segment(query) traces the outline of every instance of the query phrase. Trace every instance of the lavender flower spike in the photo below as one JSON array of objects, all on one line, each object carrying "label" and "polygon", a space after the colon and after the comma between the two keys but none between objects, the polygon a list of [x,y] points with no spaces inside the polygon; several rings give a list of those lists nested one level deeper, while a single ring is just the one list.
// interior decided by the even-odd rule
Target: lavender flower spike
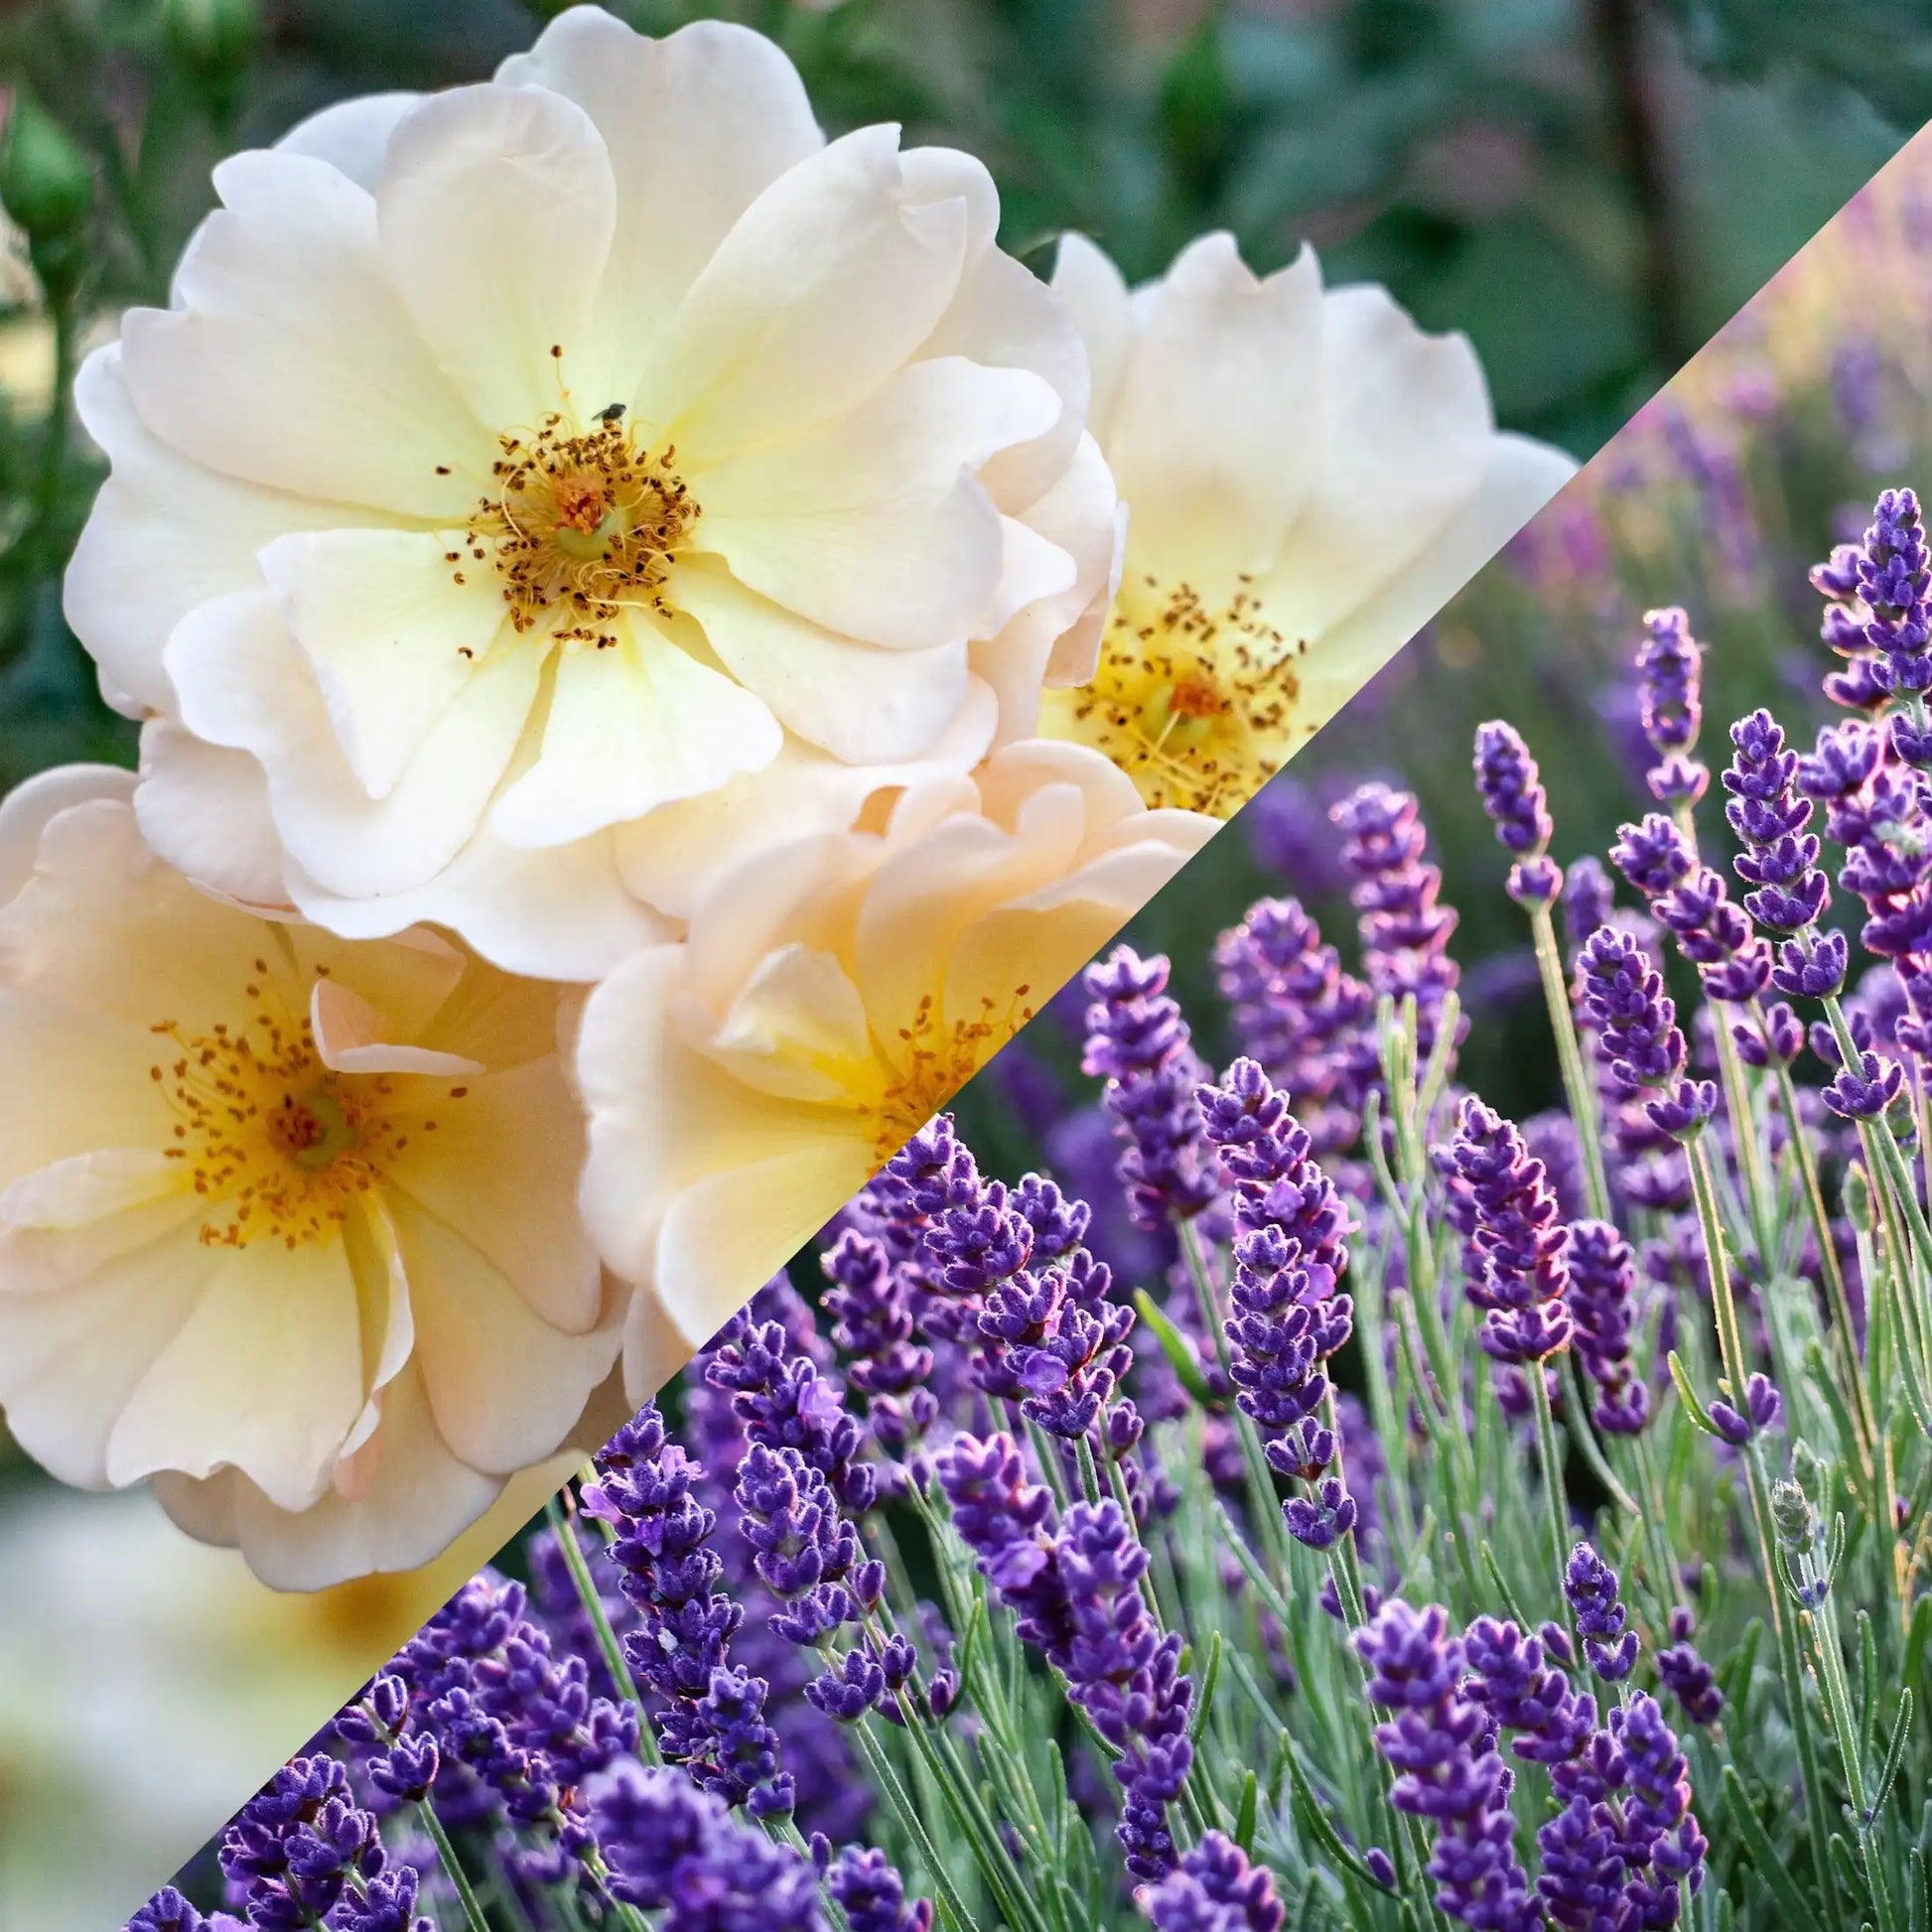
[{"label": "lavender flower spike", "polygon": [[1523,904],[1550,904],[1562,890],[1563,872],[1546,854],[1554,828],[1537,764],[1519,733],[1507,722],[1491,721],[1477,727],[1473,763],[1477,792],[1503,846],[1516,857],[1507,886],[1510,897]]},{"label": "lavender flower spike", "polygon": [[1599,1393],[1590,1413],[1597,1427],[1611,1435],[1635,1435],[1642,1430],[1649,1416],[1649,1390],[1631,1362],[1631,1333],[1636,1314],[1635,1259],[1628,1244],[1611,1224],[1584,1219],[1571,1225],[1568,1258],[1570,1280],[1567,1298],[1576,1355]]},{"label": "lavender flower spike", "polygon": [[1697,802],[1709,785],[1709,767],[1690,756],[1701,732],[1701,647],[1690,631],[1688,618],[1682,608],[1668,607],[1643,614],[1646,636],[1637,656],[1642,730],[1659,760],[1646,775],[1652,795],[1667,808]]},{"label": "lavender flower spike", "polygon": [[[1352,1302],[1336,1288],[1349,1259],[1344,1239],[1352,1228],[1342,1197],[1311,1155],[1310,1136],[1288,1111],[1287,1098],[1252,1059],[1235,1060],[1222,1087],[1201,1086],[1197,1099],[1206,1139],[1219,1151],[1222,1178],[1233,1199],[1235,1271],[1226,1330],[1238,1403],[1265,1434],[1269,1461],[1278,1471],[1311,1481],[1321,1477],[1336,1453],[1331,1432],[1314,1419],[1329,1389],[1321,1367],[1346,1341],[1352,1328]],[[1289,1523],[1304,1541],[1322,1548],[1354,1524],[1355,1507],[1336,1483],[1317,1508],[1290,1506]]]},{"label": "lavender flower spike", "polygon": [[647,1768],[631,1763],[599,1792],[595,1814],[598,1839],[611,1872],[610,1891],[618,1900],[649,1912],[663,1911],[662,1932],[826,1932],[813,1870],[796,1853],[732,1817],[721,1803],[672,1770]]},{"label": "lavender flower spike", "polygon": [[1692,1812],[1687,1763],[1655,1700],[1640,1691],[1609,1717],[1610,1733],[1623,1752],[1630,1794],[1625,1808],[1626,1854],[1633,1865],[1648,1864],[1653,1874],[1649,1884],[1634,1880],[1629,1889],[1642,1914],[1637,1924],[1666,1926],[1676,1923],[1676,1892],[1680,1881],[1687,1880],[1693,1893],[1702,1886],[1707,1843]]},{"label": "lavender flower spike", "polygon": [[1659,1679],[1676,1699],[1690,1721],[1705,1727],[1715,1723],[1724,1710],[1725,1699],[1716,1682],[1716,1674],[1692,1643],[1696,1627],[1694,1614],[1681,1604],[1671,1610],[1666,1628],[1672,1644],[1656,1653],[1655,1662]]},{"label": "lavender flower spike", "polygon": [[1817,864],[1821,841],[1806,829],[1814,812],[1812,802],[1797,793],[1798,756],[1785,748],[1783,733],[1767,711],[1760,709],[1731,726],[1734,756],[1722,780],[1731,797],[1725,815],[1747,849],[1732,862],[1738,875],[1755,888],[1744,898],[1744,907],[1761,926],[1784,937],[1771,978],[1778,990],[1792,997],[1826,997],[1842,990],[1850,951],[1842,933],[1818,930],[1818,921],[1829,900],[1829,883]]},{"label": "lavender flower spike", "polygon": [[1428,1870],[1437,1883],[1436,1903],[1449,1916],[1481,1932],[1530,1932],[1543,1917],[1515,1853],[1509,1798],[1511,1774],[1490,1744],[1488,1713],[1461,1693],[1464,1647],[1449,1633],[1447,1612],[1438,1604],[1419,1612],[1399,1599],[1391,1599],[1353,1639],[1370,1673],[1368,1696],[1392,1715],[1375,1728],[1376,1747],[1398,1773],[1391,1794],[1396,1809],[1433,1823],[1438,1834]]},{"label": "lavender flower spike", "polygon": [[128,1922],[124,1932],[248,1932],[243,1923],[220,1911],[206,1917],[178,1890],[171,1885],[164,1887],[139,1908]]},{"label": "lavender flower spike", "polygon": [[1597,1677],[1607,1683],[1619,1683],[1628,1677],[1636,1662],[1639,1642],[1636,1630],[1627,1628],[1627,1614],[1621,1602],[1617,1576],[1588,1542],[1578,1542],[1569,1561],[1564,1580],[1564,1592],[1576,1619],[1576,1626],[1585,1655]]},{"label": "lavender flower spike", "polygon": [[1275,1891],[1273,1875],[1267,1866],[1251,1863],[1239,1846],[1219,1832],[1209,1830],[1167,1878],[1147,1895],[1145,1911],[1156,1932],[1281,1932],[1287,1915]]},{"label": "lavender flower spike", "polygon": [[1433,1050],[1445,997],[1456,986],[1460,970],[1446,951],[1458,915],[1440,904],[1442,871],[1425,860],[1427,837],[1415,795],[1370,781],[1331,808],[1330,819],[1347,837],[1342,859],[1355,880],[1350,898],[1358,910],[1365,974],[1374,993],[1400,1002],[1408,995],[1416,1001],[1419,1048],[1425,1061]]},{"label": "lavender flower spike", "polygon": [[1462,1101],[1450,1154],[1456,1175],[1467,1188],[1470,1214],[1466,1292],[1471,1303],[1485,1311],[1480,1344],[1494,1359],[1517,1365],[1540,1363],[1568,1345],[1572,1321],[1565,1304],[1569,1235],[1541,1163],[1530,1157],[1519,1130],[1472,1096]]},{"label": "lavender flower spike", "polygon": [[1587,1016],[1597,1035],[1596,1051],[1615,1076],[1632,1093],[1650,1093],[1644,1112],[1660,1131],[1684,1141],[1696,1137],[1717,1111],[1716,1084],[1684,1079],[1688,1050],[1660,976],[1629,934],[1603,926],[1587,941],[1580,960]]},{"label": "lavender flower spike", "polygon": [[1921,699],[1932,686],[1932,579],[1919,501],[1914,489],[1900,488],[1881,491],[1858,561],[1858,593],[1870,615],[1863,636],[1876,653],[1874,671],[1879,687],[1896,699]]},{"label": "lavender flower spike", "polygon": [[634,1676],[663,1702],[654,1719],[664,1756],[686,1766],[697,1783],[730,1804],[746,1803],[759,1815],[789,1811],[794,1795],[791,1779],[778,1770],[778,1737],[762,1716],[767,1684],[730,1667],[729,1647],[745,1612],[720,1586],[724,1565],[709,1543],[717,1518],[694,1494],[705,1470],[668,1438],[656,1407],[647,1404],[598,1454],[598,1480],[582,1492],[586,1513],[610,1523],[618,1533],[612,1549],[623,1592],[638,1612],[639,1628],[624,1638],[624,1657]]},{"label": "lavender flower spike", "polygon": [[1752,1372],[1747,1377],[1741,1410],[1723,1400],[1711,1402],[1709,1414],[1723,1439],[1735,1448],[1745,1448],[1759,1435],[1776,1426],[1782,1416],[1782,1396],[1762,1372]]},{"label": "lavender flower spike", "polygon": [[902,1878],[881,1851],[847,1845],[826,1872],[826,1887],[844,1914],[849,1932],[930,1932],[934,1907],[924,1898],[906,1903]]},{"label": "lavender flower spike", "polygon": [[1176,1002],[1168,995],[1169,961],[1158,955],[1145,960],[1124,944],[1084,973],[1090,999],[1083,1071],[1106,1078],[1106,1102],[1128,1144],[1119,1168],[1137,1224],[1151,1229],[1193,1218],[1215,1197],[1190,1096],[1202,1070],[1192,1050],[1187,1025]]}]

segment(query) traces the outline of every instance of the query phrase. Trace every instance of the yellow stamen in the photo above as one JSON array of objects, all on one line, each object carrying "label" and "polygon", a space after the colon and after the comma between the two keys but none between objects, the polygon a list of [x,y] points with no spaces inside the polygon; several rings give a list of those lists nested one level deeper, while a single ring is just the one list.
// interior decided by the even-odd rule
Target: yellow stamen
[{"label": "yellow stamen", "polygon": [[481,498],[469,521],[463,547],[445,553],[460,585],[468,562],[489,563],[500,580],[512,626],[520,634],[548,625],[553,641],[604,648],[617,642],[614,624],[626,606],[672,615],[664,595],[671,559],[686,544],[699,513],[668,447],[654,454],[636,449],[622,421],[622,411],[606,411],[579,431],[555,411],[534,431],[502,434],[490,491]]},{"label": "yellow stamen", "polygon": [[1280,768],[1292,749],[1300,684],[1296,666],[1302,649],[1269,625],[1245,578],[1227,606],[1215,611],[1185,582],[1166,592],[1151,578],[1122,589],[1092,682],[1078,691],[1049,694],[1042,722],[1044,732],[1093,746],[1126,771],[1151,807],[1182,807],[1228,817]]},{"label": "yellow stamen", "polygon": [[933,995],[922,998],[911,1026],[898,1030],[896,1064],[873,1111],[879,1120],[874,1153],[882,1166],[964,1086],[1004,1043],[1033,1018],[1034,1008],[1026,1002],[1030,987],[1019,987],[1002,1015],[991,997],[981,1000],[979,1013],[971,1019],[947,1021]]},{"label": "yellow stamen", "polygon": [[[173,1020],[158,1021],[150,1031],[176,1049],[172,1057],[149,1067],[176,1118],[164,1156],[186,1165],[193,1190],[205,1203],[200,1238],[205,1245],[242,1247],[261,1239],[279,1240],[287,1249],[329,1242],[339,1233],[356,1196],[379,1183],[387,1164],[407,1146],[407,1122],[394,1117],[398,1086],[387,1074],[340,1074],[323,1063],[308,1020],[291,1017],[300,1004],[268,988],[269,964],[257,959],[254,979],[242,989],[249,1018],[242,1027],[214,1021],[205,1033],[192,1033]],[[448,1097],[459,1100],[468,1089],[453,1086]]]}]

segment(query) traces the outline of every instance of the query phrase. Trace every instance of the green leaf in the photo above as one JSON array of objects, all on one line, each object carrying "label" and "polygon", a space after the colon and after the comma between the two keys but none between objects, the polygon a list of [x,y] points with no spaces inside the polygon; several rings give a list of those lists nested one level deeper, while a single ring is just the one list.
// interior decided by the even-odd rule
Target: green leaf
[{"label": "green leaf", "polygon": [[1734,1766],[1725,1765],[1723,1775],[1726,1810],[1750,1851],[1752,1867],[1774,1895],[1788,1920],[1787,1932],[1828,1932],[1789,1872],[1751,1805]]},{"label": "green leaf", "polygon": [[1189,1742],[1197,1742],[1205,1725],[1218,1682],[1222,1663],[1223,1645],[1220,1630],[1211,1633],[1206,1664],[1200,1676],[1200,1690],[1188,1723]]},{"label": "green leaf", "polygon": [[1259,1780],[1251,1767],[1244,1774],[1232,1837],[1244,1853],[1252,1853],[1258,1810]]},{"label": "green leaf", "polygon": [[1192,1346],[1144,1289],[1136,1289],[1135,1303],[1141,1318],[1151,1329],[1173,1371],[1193,1400],[1203,1409],[1216,1410],[1221,1407],[1209,1389]]},{"label": "green leaf", "polygon": [[1486,1539],[1479,1544],[1478,1557],[1485,1573],[1509,1616],[1526,1631],[1533,1629],[1534,1624],[1516,1600],[1498,1564],[1491,1545]]},{"label": "green leaf", "polygon": [[1362,1881],[1381,1891],[1386,1891],[1363,1861],[1340,1837],[1325,1812],[1317,1803],[1304,1780],[1292,1744],[1284,1754],[1290,1790],[1291,1809],[1302,1826],[1320,1846],[1329,1859]]},{"label": "green leaf", "polygon": [[1695,1392],[1678,1353],[1673,1350],[1668,1357],[1669,1372],[1689,1418],[1697,1428],[1707,1435],[1721,1441],[1726,1440]]},{"label": "green leaf", "polygon": [[1762,1619],[1752,1618],[1732,1658],[1721,1669],[1720,1682],[1729,1714],[1726,1727],[1736,1739],[1752,1736],[1749,1712],[1756,1657],[1765,1633],[1765,1625]]},{"label": "green leaf", "polygon": [[1885,1756],[1872,1792],[1871,1804],[1874,1815],[1884,1803],[1898,1770],[1909,1731],[1914,1702],[1910,1688],[1901,1691],[1896,1715]]}]

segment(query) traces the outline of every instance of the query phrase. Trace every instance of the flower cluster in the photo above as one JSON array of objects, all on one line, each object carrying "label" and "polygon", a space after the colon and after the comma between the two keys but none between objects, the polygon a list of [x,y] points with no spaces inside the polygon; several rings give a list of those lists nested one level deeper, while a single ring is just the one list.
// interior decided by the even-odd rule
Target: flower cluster
[{"label": "flower cluster", "polygon": [[1427,836],[1416,797],[1376,781],[1362,786],[1331,808],[1330,819],[1344,835],[1342,858],[1354,882],[1350,896],[1359,912],[1365,980],[1379,998],[1415,999],[1418,1016],[1418,1047],[1425,1057],[1434,1050],[1444,1002],[1456,985],[1460,971],[1447,949],[1458,919],[1454,909],[1441,905],[1442,873],[1426,861]]},{"label": "flower cluster", "polygon": [[1694,805],[1709,787],[1709,768],[1693,757],[1702,726],[1702,648],[1690,632],[1688,615],[1680,608],[1672,607],[1644,613],[1645,639],[1637,655],[1640,719],[1644,735],[1658,761],[1646,775],[1651,794],[1666,807]]},{"label": "flower cluster", "polygon": [[1322,1368],[1352,1334],[1352,1303],[1338,1288],[1349,1261],[1344,1238],[1352,1228],[1342,1197],[1311,1156],[1310,1136],[1288,1112],[1287,1099],[1253,1060],[1237,1059],[1220,1087],[1204,1084],[1197,1098],[1207,1140],[1215,1147],[1233,1205],[1232,1276],[1225,1332],[1230,1354],[1229,1371],[1241,1409],[1265,1432],[1267,1460],[1277,1472],[1316,1485],[1314,1502],[1299,1495],[1285,1506],[1289,1529],[1304,1544],[1323,1549],[1357,1524],[1358,1506],[1327,1471],[1336,1458],[1337,1441],[1328,1412],[1329,1385]]},{"label": "flower cluster", "polygon": [[[1427,338],[1378,290],[1326,291],[1312,252],[1262,278],[1221,234],[1195,241],[1136,300],[1092,243],[1067,236],[1048,283],[1001,249],[999,194],[981,162],[875,124],[828,140],[787,54],[753,30],[705,19],[657,39],[587,5],[566,9],[480,85],[342,101],[213,171],[219,204],[189,239],[164,309],[134,308],[78,372],[74,403],[109,467],[67,572],[66,612],[111,705],[140,727],[139,773],[68,765],[16,791],[0,831],[0,1101],[26,1123],[0,1162],[0,1394],[12,1435],[60,1478],[88,1487],[153,1482],[173,1516],[285,1588],[422,1565],[537,1464],[596,1447],[612,1369],[640,1403],[912,1135],[1570,473],[1561,454],[1496,432],[1480,369],[1460,337]],[[1333,537],[1371,481],[1404,535],[1348,562]],[[904,1355],[878,1370],[881,1426],[919,1431]]]}]

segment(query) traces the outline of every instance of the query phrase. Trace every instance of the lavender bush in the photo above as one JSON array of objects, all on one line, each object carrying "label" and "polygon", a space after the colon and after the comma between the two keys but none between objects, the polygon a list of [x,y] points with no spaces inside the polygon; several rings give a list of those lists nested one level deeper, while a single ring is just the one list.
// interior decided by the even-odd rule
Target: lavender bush
[{"label": "lavender bush", "polygon": [[1650,613],[1632,653],[1649,796],[1601,863],[1564,849],[1530,746],[1504,721],[1477,734],[1473,772],[1536,962],[1564,1104],[1517,1122],[1464,1089],[1456,920],[1413,794],[1368,783],[1332,804],[1333,848],[1359,914],[1352,964],[1293,898],[1259,900],[1212,950],[1238,1056],[1205,1065],[1162,960],[1119,948],[1085,976],[1087,1111],[1046,1125],[1058,1173],[994,1178],[949,1116],[931,1122],[822,1235],[810,1297],[777,1278],[556,1504],[523,1555],[529,1582],[477,1578],[233,1823],[208,1872],[153,1899],[129,1931],[324,1927],[340,1932],[996,1928],[1063,1932],[1150,1923],[1164,1932],[1519,1932],[1523,1928],[1922,1932],[1931,1913],[1932,1762],[1915,1741],[1932,1628],[1932,1252],[1924,1154],[1932,1119],[1932,577],[1917,497],[1887,489],[1863,534],[1817,570],[1836,722],[1801,752],[1766,709],[1704,732],[1701,649],[1683,611]]}]

